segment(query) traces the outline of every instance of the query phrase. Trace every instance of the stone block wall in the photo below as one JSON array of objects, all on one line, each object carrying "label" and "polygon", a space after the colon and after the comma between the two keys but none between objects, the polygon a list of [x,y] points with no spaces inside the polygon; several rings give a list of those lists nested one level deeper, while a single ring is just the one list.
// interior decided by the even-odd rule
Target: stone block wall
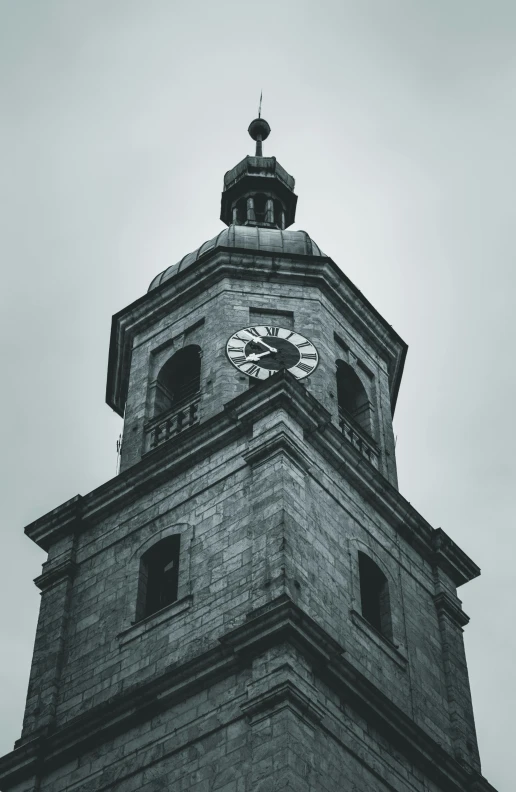
[{"label": "stone block wall", "polygon": [[[135,499],[97,524],[91,518],[76,536],[73,553],[76,570],[66,598],[57,585],[43,594],[39,630],[24,734],[25,738],[46,723],[46,699],[52,698],[51,714],[58,728],[132,687],[169,673],[219,645],[224,635],[245,622],[248,613],[286,595],[340,645],[348,662],[443,748],[452,751],[453,729],[472,745],[465,757],[475,767],[478,761],[460,629],[444,625],[435,604],[435,587],[432,569],[354,487],[308,444],[295,418],[282,408],[260,419],[240,438],[198,464],[193,478],[191,469],[164,482],[145,497]],[[133,624],[138,584],[138,559],[152,537],[160,538],[164,530],[182,534],[179,601],[140,623]],[[358,552],[361,548],[375,559],[388,577],[393,618],[393,643],[380,635],[360,615]],[[279,437],[288,439],[291,450],[266,451]],[[49,643],[43,632],[53,623],[60,635]],[[59,674],[46,684],[44,674],[53,672],[59,650]]]},{"label": "stone block wall", "polygon": [[281,643],[260,652],[235,672],[156,714],[143,717],[132,728],[84,748],[80,755],[60,762],[58,754],[47,756],[47,771],[4,789],[8,792],[158,792],[164,789],[180,792],[271,792],[294,789],[298,792],[332,792],[349,789],[355,792],[445,792],[452,789],[458,792],[494,792],[485,780],[458,773],[443,765],[427,771],[419,753],[403,752],[384,732],[373,725],[342,696],[326,683],[323,669],[315,671],[308,657],[288,643]]},{"label": "stone block wall", "polygon": [[[231,365],[225,354],[226,342],[235,331],[255,323],[253,316],[264,310],[278,310],[291,313],[294,329],[311,339],[319,351],[320,361],[315,372],[303,382],[310,392],[330,413],[334,422],[338,425],[336,381],[336,359],[347,359],[356,370],[366,389],[372,404],[372,435],[380,450],[380,469],[393,485],[397,484],[387,365],[370,341],[363,337],[347,316],[343,315],[318,287],[296,283],[247,280],[243,274],[239,279],[225,278],[208,291],[195,294],[186,305],[182,303],[168,312],[162,312],[157,319],[134,339],[124,426],[121,469],[126,469],[140,460],[146,449],[145,425],[153,417],[151,393],[153,383],[163,363],[184,345],[195,343],[202,349],[200,420],[206,420],[220,412],[224,405],[247,389],[249,378]],[[252,268],[252,260],[245,259],[245,271]],[[288,260],[281,264],[288,269]]]}]

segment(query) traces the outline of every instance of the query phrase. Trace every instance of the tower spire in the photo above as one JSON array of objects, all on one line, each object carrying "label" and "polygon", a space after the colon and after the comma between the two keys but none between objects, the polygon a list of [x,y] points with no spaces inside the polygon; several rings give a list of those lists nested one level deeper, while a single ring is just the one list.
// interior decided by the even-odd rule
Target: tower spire
[{"label": "tower spire", "polygon": [[261,113],[262,99],[263,91],[261,91],[260,98],[259,107],[258,118],[261,118]]}]

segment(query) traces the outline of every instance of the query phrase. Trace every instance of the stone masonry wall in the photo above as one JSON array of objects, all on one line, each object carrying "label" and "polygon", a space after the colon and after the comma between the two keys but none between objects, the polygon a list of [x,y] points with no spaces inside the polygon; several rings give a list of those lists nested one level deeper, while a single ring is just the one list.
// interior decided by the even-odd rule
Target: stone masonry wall
[{"label": "stone masonry wall", "polygon": [[[205,293],[199,294],[188,303],[173,311],[135,339],[133,351],[123,436],[122,471],[139,460],[145,450],[144,425],[153,416],[150,393],[159,369],[169,357],[185,344],[192,343],[200,345],[202,354],[200,418],[204,420],[218,413],[226,403],[247,389],[249,378],[230,365],[225,353],[226,342],[234,332],[253,323],[251,309],[279,309],[292,312],[296,330],[311,339],[319,351],[320,361],[315,373],[303,381],[308,389],[329,411],[337,425],[336,360],[348,354],[373,403],[372,435],[380,448],[380,470],[396,486],[396,472],[387,364],[360,335],[352,325],[316,287],[226,279]],[[339,339],[350,349],[346,354]]]},{"label": "stone masonry wall", "polygon": [[[160,792],[165,789],[177,792],[270,792],[293,788],[298,792],[335,792],[348,789],[357,792],[441,792],[452,787],[430,778],[397,750],[344,700],[327,686],[303,655],[287,644],[281,644],[257,656],[247,667],[123,733],[48,771],[40,777],[11,787],[7,792],[84,792]],[[295,698],[277,696],[264,706],[261,697],[277,690],[287,681],[296,695],[306,694],[313,701],[311,706],[301,708]]]},{"label": "stone masonry wall", "polygon": [[[80,534],[75,557],[78,567],[71,592],[69,624],[57,700],[57,721],[60,725],[132,684],[148,679],[216,644],[222,635],[245,620],[245,614],[285,591],[343,647],[352,663],[444,747],[450,745],[450,727],[441,635],[434,601],[431,570],[406,543],[401,543],[395,532],[330,466],[306,447],[296,422],[280,410],[254,426],[254,437],[234,444],[197,466],[194,480],[190,470],[156,489],[154,493]],[[139,548],[155,533],[175,525],[192,528],[189,542],[182,546],[181,565],[190,571],[181,606],[170,606],[170,611],[133,627]],[[390,583],[395,647],[360,618],[357,549],[368,550],[386,572]],[[253,441],[286,430],[311,460],[306,471],[282,455],[257,465],[244,459]],[[460,676],[464,670],[460,664],[452,673]]]}]

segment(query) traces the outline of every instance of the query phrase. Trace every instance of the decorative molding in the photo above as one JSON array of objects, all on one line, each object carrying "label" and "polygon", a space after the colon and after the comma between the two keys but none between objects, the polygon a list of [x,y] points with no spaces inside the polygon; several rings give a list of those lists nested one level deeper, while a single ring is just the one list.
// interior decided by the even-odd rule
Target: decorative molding
[{"label": "decorative molding", "polygon": [[[295,646],[310,654],[318,666],[325,665],[345,652],[344,647],[334,639],[300,608],[293,602],[287,594],[283,594],[274,600],[247,614],[245,623],[226,634],[219,639],[222,645],[243,658],[250,654],[255,655],[264,648],[288,639]],[[267,628],[263,629],[265,623]]]},{"label": "decorative molding", "polygon": [[26,535],[42,548],[48,551],[51,545],[56,543],[62,537],[81,531],[83,520],[83,497],[80,493],[25,527],[24,531]]},{"label": "decorative molding", "polygon": [[[279,372],[275,376],[255,386],[230,401],[222,412],[179,435],[172,442],[164,443],[145,455],[144,459],[84,497],[76,496],[79,518],[70,519],[70,501],[28,526],[24,532],[47,552],[58,536],[79,529],[85,519],[90,523],[101,519],[125,505],[189,469],[236,440],[246,436],[254,423],[278,409],[284,409],[300,426],[310,450],[315,449],[337,472],[348,480],[392,527],[433,566],[439,565],[450,577],[457,587],[480,575],[480,568],[440,529],[434,529],[381,473],[363,457],[357,449],[343,438],[340,431],[332,424],[330,413],[288,372]],[[303,459],[303,452],[296,448],[295,455]],[[297,444],[293,436],[287,447]],[[62,507],[64,522],[59,521]]]},{"label": "decorative molding", "polygon": [[[430,561],[433,566],[442,568],[456,584],[459,585],[472,579],[480,574],[480,570],[452,539],[440,528],[433,529],[431,542],[432,550],[430,557]],[[471,574],[472,566],[476,566],[476,574]]]},{"label": "decorative molding", "polygon": [[461,628],[468,624],[470,620],[466,613],[462,609],[460,602],[452,597],[448,592],[442,591],[433,596],[433,598],[439,616],[446,616],[455,624]]},{"label": "decorative molding", "polygon": [[53,565],[39,576],[34,579],[35,585],[42,591],[47,590],[68,579],[73,579],[78,569],[78,564],[69,558],[59,563]]},{"label": "decorative molding", "polygon": [[249,442],[249,450],[242,456],[247,464],[253,468],[265,463],[275,457],[284,455],[304,473],[311,467],[311,462],[292,438],[283,428],[277,433],[277,425],[273,429],[276,433],[271,436],[267,431],[268,436],[263,440],[261,436]]},{"label": "decorative molding", "polygon": [[[0,785],[12,786],[33,775],[35,766],[45,775],[86,750],[90,750],[165,710],[247,666],[267,648],[287,643],[296,648],[307,660],[324,683],[371,724],[395,749],[410,757],[410,761],[446,792],[495,792],[489,785],[483,786],[483,778],[463,766],[343,656],[343,649],[329,634],[286,596],[282,595],[274,602],[249,614],[243,624],[220,637],[220,645],[179,665],[173,666],[151,679],[123,690],[59,727],[54,727],[44,736],[26,743],[0,759]],[[321,702],[308,701],[297,683],[284,676],[279,687],[271,689],[261,697],[253,698],[247,711],[251,717],[283,703],[317,722],[326,710]]]},{"label": "decorative molding", "polygon": [[270,689],[253,696],[241,705],[241,709],[253,725],[274,713],[286,708],[293,710],[300,718],[311,725],[319,723],[324,718],[324,709],[311,699],[291,680],[284,680]]}]

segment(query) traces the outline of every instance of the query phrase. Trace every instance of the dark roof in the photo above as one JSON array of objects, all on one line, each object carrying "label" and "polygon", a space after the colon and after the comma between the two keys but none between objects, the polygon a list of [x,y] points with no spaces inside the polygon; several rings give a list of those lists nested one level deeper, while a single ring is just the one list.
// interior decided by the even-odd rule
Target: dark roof
[{"label": "dark roof", "polygon": [[149,291],[157,287],[194,263],[207,251],[220,247],[232,247],[242,249],[263,250],[279,254],[299,254],[313,256],[321,256],[325,255],[305,231],[283,230],[257,226],[232,225],[222,230],[218,235],[202,244],[197,250],[184,256],[179,262],[167,268],[153,279],[149,287]]}]

